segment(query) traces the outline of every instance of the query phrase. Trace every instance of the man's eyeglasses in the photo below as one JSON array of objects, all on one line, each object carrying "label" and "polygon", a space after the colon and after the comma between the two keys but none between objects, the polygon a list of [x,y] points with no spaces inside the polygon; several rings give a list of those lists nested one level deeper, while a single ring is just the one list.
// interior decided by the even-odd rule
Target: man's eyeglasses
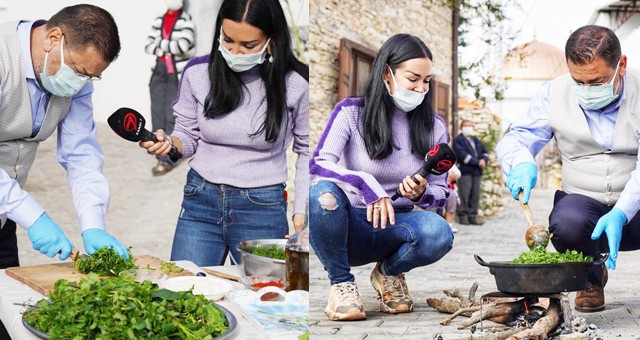
[{"label": "man's eyeglasses", "polygon": [[[103,77],[99,76],[91,76],[75,71],[77,70],[77,66],[71,57],[70,49],[69,49],[66,37],[64,43],[67,49],[68,55],[73,67],[72,69],[76,75],[80,78],[85,81],[91,82],[95,82],[99,81]],[[64,38],[64,33],[63,36]]]},{"label": "man's eyeglasses", "polygon": [[615,78],[618,73],[619,65],[620,65],[620,61],[618,61],[618,63],[613,74],[608,82],[604,83],[592,83],[588,84],[578,83],[574,80],[574,84],[575,84],[582,87],[592,87],[594,88],[606,85],[612,83],[614,83],[613,82]]}]

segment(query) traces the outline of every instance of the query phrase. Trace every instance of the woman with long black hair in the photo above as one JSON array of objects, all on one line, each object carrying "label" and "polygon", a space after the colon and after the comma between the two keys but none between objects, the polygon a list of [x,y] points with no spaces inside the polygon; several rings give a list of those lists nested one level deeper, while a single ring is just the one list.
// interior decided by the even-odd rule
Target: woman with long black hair
[{"label": "woman with long black hair", "polygon": [[[428,91],[432,76],[432,53],[418,37],[405,34],[398,34],[388,39],[381,47],[374,61],[364,95],[360,98],[348,98],[337,104],[310,162],[310,172],[312,179],[309,202],[310,243],[327,271],[332,285],[325,313],[332,320],[363,320],[366,316],[354,276],[350,272],[350,267],[377,262],[370,279],[381,300],[380,311],[390,313],[410,312],[414,306],[403,273],[417,267],[435,263],[452,249],[453,235],[448,224],[440,215],[431,211],[415,211],[414,207],[429,209],[443,206],[448,196],[446,176],[415,176],[419,183],[415,183],[409,176],[422,166],[425,153],[435,144],[449,141],[446,124],[432,110],[432,93]],[[389,198],[398,189],[403,197],[393,202]]]},{"label": "woman with long black hair", "polygon": [[290,35],[283,10],[278,0],[224,0],[216,21],[215,38],[210,55],[192,59],[184,69],[177,99],[173,106],[176,118],[174,130],[169,139],[161,129],[155,132],[160,142],[141,142],[140,146],[156,156],[167,155],[173,145],[187,158],[193,156],[184,191],[184,197],[172,247],[171,260],[189,260],[200,266],[222,265],[229,250],[235,259],[240,260],[235,245],[247,239],[283,238],[288,232],[286,193],[284,189],[287,176],[286,148],[293,142],[293,151],[298,154],[295,179],[294,229],[299,230],[303,227],[306,201],[308,194],[308,67],[296,59],[292,52]]}]

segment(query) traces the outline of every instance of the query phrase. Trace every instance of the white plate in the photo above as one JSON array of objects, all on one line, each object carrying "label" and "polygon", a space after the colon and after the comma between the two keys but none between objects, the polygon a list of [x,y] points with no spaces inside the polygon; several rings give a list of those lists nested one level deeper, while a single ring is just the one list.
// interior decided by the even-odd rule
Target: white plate
[{"label": "white plate", "polygon": [[201,294],[210,300],[219,300],[223,298],[225,294],[233,289],[232,284],[223,280],[210,277],[182,276],[167,279],[160,283],[159,287],[174,291],[189,291],[193,286],[193,294]]}]

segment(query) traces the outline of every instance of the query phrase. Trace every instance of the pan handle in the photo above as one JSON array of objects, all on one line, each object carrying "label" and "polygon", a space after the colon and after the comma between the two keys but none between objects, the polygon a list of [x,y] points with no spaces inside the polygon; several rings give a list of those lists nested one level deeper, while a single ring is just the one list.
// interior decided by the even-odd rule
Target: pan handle
[{"label": "pan handle", "polygon": [[490,267],[489,263],[485,262],[479,255],[476,254],[475,253],[474,258],[478,264],[479,264],[486,267]]},{"label": "pan handle", "polygon": [[602,258],[598,260],[593,262],[593,265],[596,266],[602,265],[607,259],[608,259],[609,255],[608,253],[605,253]]}]

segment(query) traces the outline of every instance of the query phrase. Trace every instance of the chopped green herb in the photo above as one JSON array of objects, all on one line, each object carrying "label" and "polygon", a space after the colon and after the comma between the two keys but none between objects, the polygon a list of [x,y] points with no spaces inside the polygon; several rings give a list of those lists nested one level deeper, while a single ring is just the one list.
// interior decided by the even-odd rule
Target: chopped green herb
[{"label": "chopped green herb", "polygon": [[28,324],[49,335],[51,339],[168,339],[174,338],[187,339],[211,339],[227,331],[228,323],[224,313],[201,295],[193,295],[191,291],[179,292],[167,291],[148,281],[138,283],[125,276],[99,280],[97,274],[92,273],[78,283],[65,280],[58,280],[55,285],[55,290],[49,295],[49,299],[40,300],[35,308],[26,311],[24,315]]},{"label": "chopped green herb", "polygon": [[184,269],[178,266],[173,262],[163,262],[160,266],[160,270],[161,270],[166,274],[168,275],[172,273],[179,273],[183,271]]},{"label": "chopped green herb", "polygon": [[263,246],[258,246],[252,249],[249,249],[249,252],[255,255],[269,258],[281,260],[285,260],[285,250],[281,248],[274,244]]},{"label": "chopped green herb", "polygon": [[128,260],[121,256],[112,248],[106,246],[99,249],[90,256],[85,258],[79,258],[75,263],[75,265],[81,273],[86,274],[93,272],[101,276],[116,276],[121,272],[130,269],[138,268],[137,267],[134,262],[131,249],[128,250],[129,254]]},{"label": "chopped green herb", "polygon": [[594,257],[588,256],[584,256],[583,253],[575,250],[568,250],[564,253],[548,252],[540,245],[529,251],[521,253],[520,256],[512,261],[513,264],[551,264],[573,262],[592,262]]}]

